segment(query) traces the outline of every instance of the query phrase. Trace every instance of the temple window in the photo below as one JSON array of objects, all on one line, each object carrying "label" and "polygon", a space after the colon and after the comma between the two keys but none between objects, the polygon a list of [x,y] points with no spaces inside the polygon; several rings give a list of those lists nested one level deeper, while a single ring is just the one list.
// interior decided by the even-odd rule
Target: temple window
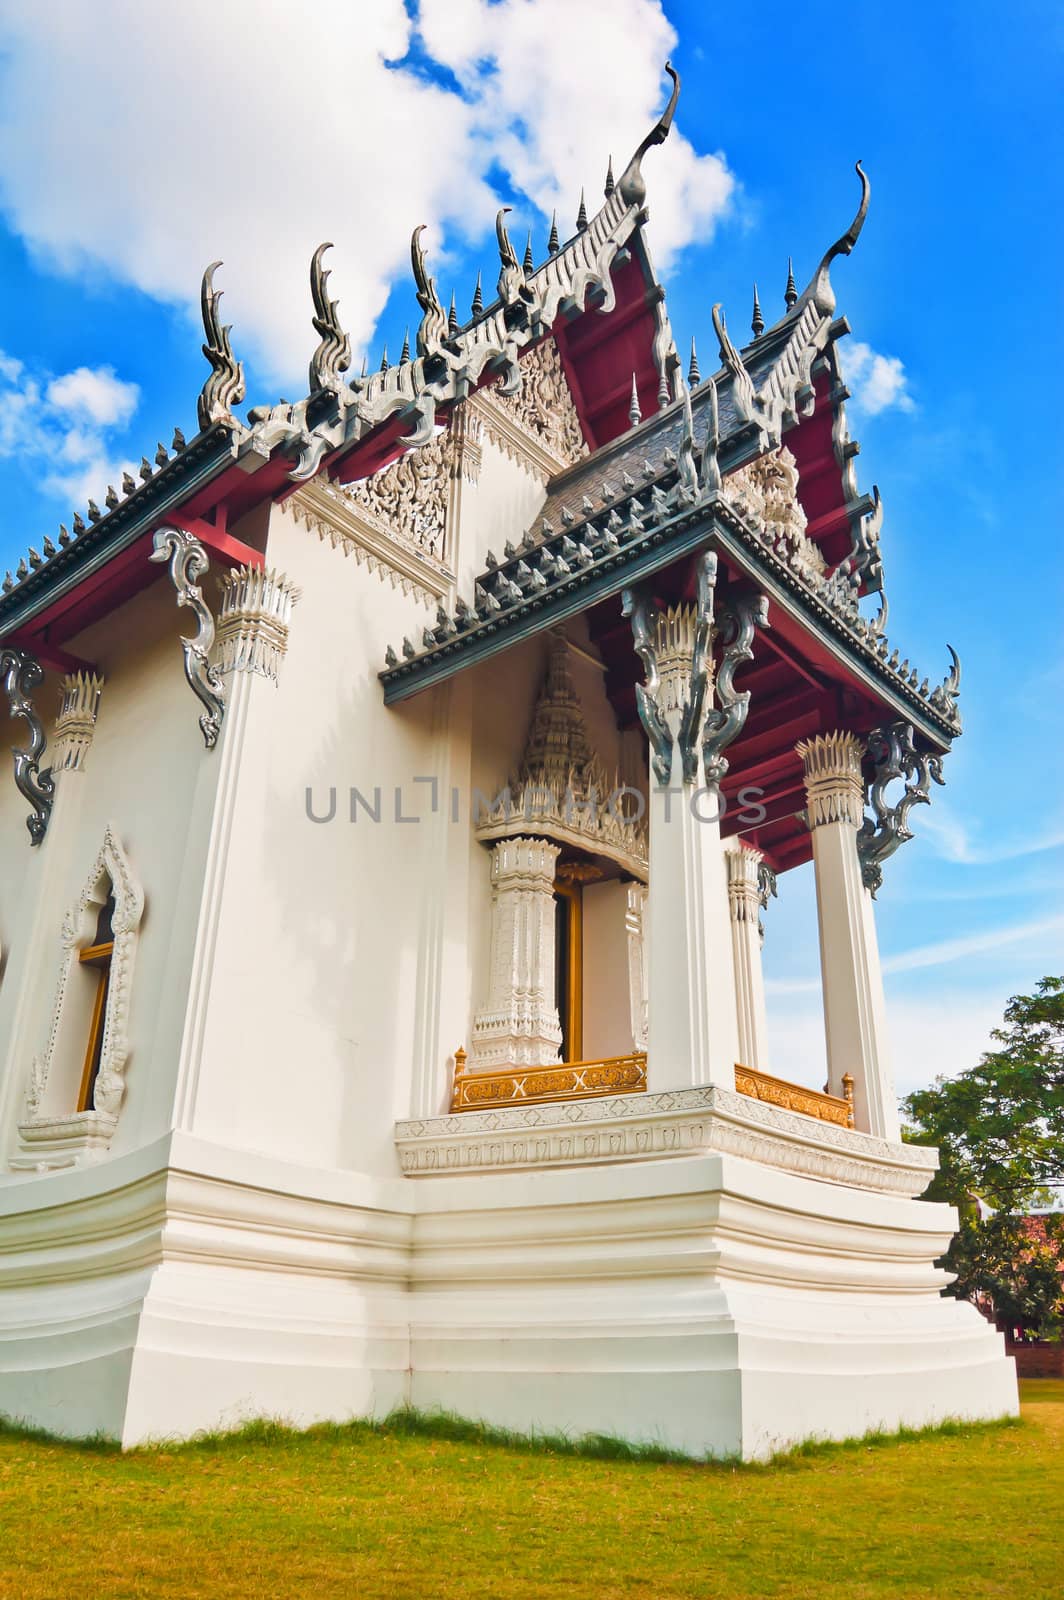
[{"label": "temple window", "polygon": [[78,953],[78,964],[96,980],[81,1082],[76,1109],[79,1113],[94,1109],[94,1092],[101,1065],[114,943],[112,925],[115,908],[113,886],[99,911],[92,942]]}]

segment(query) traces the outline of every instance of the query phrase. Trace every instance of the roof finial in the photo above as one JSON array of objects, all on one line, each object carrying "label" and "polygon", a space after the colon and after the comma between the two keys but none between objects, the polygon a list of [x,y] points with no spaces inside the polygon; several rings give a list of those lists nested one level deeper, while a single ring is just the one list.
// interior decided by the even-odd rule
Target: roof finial
[{"label": "roof finial", "polygon": [[363,354],[360,376],[361,380],[365,380],[368,374],[368,358],[366,354]]},{"label": "roof finial", "polygon": [[870,184],[859,160],[854,166],[862,185],[861,201],[853,220],[848,228],[828,250],[820,262],[812,280],[801,298],[803,304],[810,299],[823,316],[831,316],[835,309],[836,299],[830,280],[830,264],[837,256],[851,253],[861,232],[867,213],[870,196]]},{"label": "roof finial", "polygon": [[757,285],[755,281],[753,288],[753,302],[751,327],[755,339],[759,338],[765,327],[758,296]]},{"label": "roof finial", "polygon": [[350,339],[340,325],[338,317],[338,301],[329,299],[327,288],[330,271],[322,268],[322,256],[333,246],[329,241],[320,245],[313,255],[310,267],[310,281],[314,313],[312,324],[319,336],[320,342],[311,359],[309,370],[309,386],[311,394],[324,389],[338,394],[345,386],[340,375],[349,368],[351,360]]},{"label": "roof finial", "polygon": [[535,265],[532,244],[532,238],[531,229],[529,229],[527,234],[526,245],[523,258],[522,269],[526,276],[531,275],[535,269]]},{"label": "roof finial", "polygon": [[615,188],[615,183],[612,162],[612,153],[608,161],[608,166],[604,190],[605,199],[609,199],[613,195]]},{"label": "roof finial", "polygon": [[692,336],[691,345],[691,352],[688,376],[688,384],[693,389],[701,383],[701,377],[697,355],[695,340]]},{"label": "roof finial", "polygon": [[448,334],[451,338],[458,332],[459,324],[457,315],[455,294],[452,290],[448,315]]},{"label": "roof finial", "polygon": [[576,223],[577,230],[582,231],[586,230],[588,223],[584,189],[582,188]]},{"label": "roof finial", "polygon": [[629,411],[628,415],[630,426],[634,428],[642,421],[642,415],[635,372],[633,370]]},{"label": "roof finial", "polygon": [[414,230],[411,240],[411,263],[416,286],[416,297],[423,314],[416,335],[416,346],[419,357],[426,358],[438,355],[447,333],[447,323],[437,291],[435,279],[428,274],[421,237],[426,225],[421,224]]},{"label": "roof finial", "polygon": [[669,61],[665,63],[665,71],[673,81],[672,93],[665,111],[637,148],[617,185],[623,199],[627,205],[642,206],[646,196],[646,186],[642,176],[641,167],[642,158],[651,147],[662,142],[668,135],[675,111],[680,89],[680,79]]},{"label": "roof finial", "polygon": [[484,309],[481,282],[481,275],[478,271],[475,289],[471,308],[473,317],[477,317],[481,315]]},{"label": "roof finial", "polygon": [[560,243],[557,222],[557,212],[555,208],[552,214],[552,219],[548,243],[548,250],[550,254],[557,254],[560,248]]},{"label": "roof finial", "polygon": [[213,277],[216,269],[223,264],[220,260],[212,263],[204,273],[201,288],[201,308],[206,340],[201,350],[213,369],[204,384],[197,402],[197,411],[200,428],[206,429],[216,422],[232,422],[232,407],[243,400],[246,394],[243,366],[235,360],[229,337],[231,325],[221,326],[218,310],[221,292],[213,289]]},{"label": "roof finial", "polygon": [[410,359],[410,351],[409,328],[407,327],[404,332],[404,339],[400,356],[400,365],[408,363]]},{"label": "roof finial", "polygon": [[389,364],[387,352],[387,344],[384,344],[379,371],[384,375],[389,369]]},{"label": "roof finial", "polygon": [[798,296],[793,271],[792,257],[788,257],[788,273],[785,294],[785,305],[789,311],[797,302]]}]

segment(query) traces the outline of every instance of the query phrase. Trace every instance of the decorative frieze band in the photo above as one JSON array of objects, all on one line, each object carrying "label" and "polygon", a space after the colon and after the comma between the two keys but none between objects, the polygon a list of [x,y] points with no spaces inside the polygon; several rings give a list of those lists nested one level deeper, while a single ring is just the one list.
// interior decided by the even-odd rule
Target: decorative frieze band
[{"label": "decorative frieze band", "polygon": [[849,732],[841,731],[803,741],[795,747],[803,762],[810,829],[841,820],[859,829],[863,819],[864,788],[861,771],[861,764],[864,747],[861,740]]},{"label": "decorative frieze band", "polygon": [[291,613],[302,592],[283,574],[261,568],[244,566],[234,569],[222,579],[222,598],[218,624],[218,669],[223,675],[237,670],[258,673],[276,684],[281,661],[287,650]]},{"label": "decorative frieze band", "polygon": [[414,541],[387,527],[366,508],[332,485],[317,480],[301,488],[288,503],[296,520],[334,548],[338,548],[393,587],[427,605],[435,605],[446,595],[454,577],[443,562],[430,555]]},{"label": "decorative frieze band", "polygon": [[60,710],[54,725],[54,771],[79,770],[83,767],[93,738],[104,678],[93,673],[78,672],[62,678]]}]

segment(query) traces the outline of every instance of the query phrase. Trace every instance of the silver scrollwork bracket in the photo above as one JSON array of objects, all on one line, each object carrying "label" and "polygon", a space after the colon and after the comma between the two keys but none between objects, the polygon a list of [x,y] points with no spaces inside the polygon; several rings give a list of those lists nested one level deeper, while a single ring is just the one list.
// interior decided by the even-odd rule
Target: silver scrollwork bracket
[{"label": "silver scrollwork bracket", "polygon": [[[770,898],[778,898],[778,884],[776,871],[763,860],[758,863],[757,875],[759,908],[761,913],[767,912]],[[763,944],[765,933],[764,925],[760,913],[758,919],[758,930],[759,938]]]},{"label": "silver scrollwork bracket", "polygon": [[750,699],[750,691],[737,692],[734,688],[734,674],[740,665],[753,659],[753,640],[756,627],[768,627],[768,601],[762,594],[743,597],[725,611],[722,618],[721,631],[725,644],[722,661],[717,675],[716,692],[717,706],[708,712],[705,719],[702,749],[706,785],[719,784],[728,769],[728,762],[722,753],[738,736],[746,722]]},{"label": "silver scrollwork bracket", "polygon": [[54,800],[55,788],[51,767],[41,769],[40,762],[46,748],[46,738],[41,720],[29,696],[32,690],[43,682],[44,672],[36,658],[26,651],[9,647],[0,651],[0,681],[7,696],[10,714],[25,720],[30,736],[29,749],[13,749],[15,783],[18,790],[34,808],[27,820],[32,845],[40,844],[46,831]]},{"label": "silver scrollwork bracket", "polygon": [[674,738],[659,704],[661,681],[658,667],[655,637],[658,612],[653,602],[644,591],[627,588],[622,591],[622,615],[631,619],[635,651],[643,662],[646,684],[636,684],[635,691],[638,715],[650,743],[654,776],[661,787],[667,787],[671,776]]},{"label": "silver scrollwork bracket", "polygon": [[225,707],[225,687],[222,679],[210,662],[210,653],[215,637],[214,619],[197,582],[208,571],[209,561],[201,542],[185,530],[164,526],[155,533],[150,561],[156,562],[169,561],[169,568],[179,607],[188,607],[196,616],[197,632],[193,637],[182,636],[185,675],[190,686],[206,709],[199,720],[206,747],[212,749],[217,740]]},{"label": "silver scrollwork bracket", "polygon": [[[909,812],[915,804],[930,804],[930,781],[943,785],[940,755],[918,753],[914,744],[914,731],[911,725],[900,721],[874,730],[868,735],[867,746],[876,773],[871,784],[869,800],[874,816],[866,816],[856,837],[863,884],[874,897],[882,882],[882,863],[913,835],[907,824]],[[897,779],[906,779],[903,793],[894,805],[887,804],[886,789]]]}]

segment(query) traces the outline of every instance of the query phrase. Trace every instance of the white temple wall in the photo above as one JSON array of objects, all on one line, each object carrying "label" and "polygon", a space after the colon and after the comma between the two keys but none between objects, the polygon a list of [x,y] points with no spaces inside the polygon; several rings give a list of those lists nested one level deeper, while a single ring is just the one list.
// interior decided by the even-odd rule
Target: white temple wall
[{"label": "white temple wall", "polygon": [[[4,1169],[15,1149],[33,1057],[44,1053],[48,1043],[62,962],[61,930],[65,914],[79,899],[111,824],[145,895],[130,992],[125,1092],[110,1149],[116,1154],[156,1138],[170,1126],[179,1033],[197,911],[197,895],[189,892],[203,872],[203,832],[213,799],[215,768],[198,729],[198,705],[183,676],[179,638],[182,621],[166,582],[152,585],[70,643],[71,652],[93,662],[105,679],[94,737],[81,769],[56,774],[56,800],[44,842],[31,850],[24,820],[27,806],[8,773],[0,774],[0,881],[7,955],[0,991],[0,1132]],[[56,1055],[42,1108],[56,1115],[75,1113],[86,1041],[66,1039]],[[59,676],[50,672],[36,698],[53,751],[52,727],[59,702]]]},{"label": "white temple wall", "polygon": [[519,543],[535,520],[546,495],[545,480],[505,454],[484,433],[480,440],[481,459],[478,480],[463,485],[460,524],[457,535],[448,551],[448,561],[457,575],[457,592],[467,598],[473,593],[474,583],[484,570],[484,556],[490,548],[501,560],[506,540]]},{"label": "white temple wall", "polygon": [[[440,777],[446,750],[458,784],[468,735],[448,721],[446,688],[386,712],[377,676],[386,648],[420,626],[417,600],[316,535],[281,507],[272,516],[266,560],[301,588],[277,685],[258,678],[251,685],[232,819],[224,846],[226,863],[198,1044],[190,1053],[185,1128],[202,1137],[303,1163],[391,1174],[396,1169],[390,1134],[394,1117],[413,1108],[413,1063],[424,1073],[439,1049],[426,1034],[425,1006],[437,1001],[421,978],[432,942],[444,938],[437,899],[426,887],[452,847],[466,849],[443,806],[433,817],[431,786],[414,777]],[[308,786],[315,815],[332,819],[315,823],[306,815]],[[351,804],[351,789],[357,789],[368,805]],[[424,605],[424,623],[431,621],[436,606]]]}]

